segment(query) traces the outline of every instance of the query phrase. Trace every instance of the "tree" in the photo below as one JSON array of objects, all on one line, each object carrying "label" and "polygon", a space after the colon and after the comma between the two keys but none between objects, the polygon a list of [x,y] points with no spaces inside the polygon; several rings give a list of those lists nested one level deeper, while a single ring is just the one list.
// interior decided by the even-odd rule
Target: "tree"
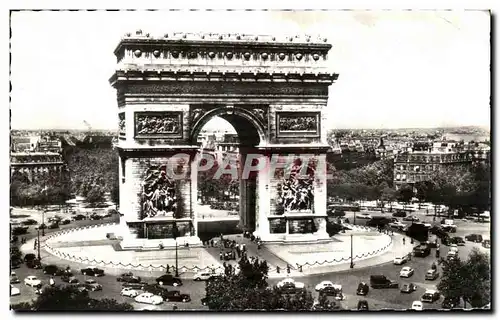
[{"label": "tree", "polygon": [[382,205],[385,203],[391,203],[391,210],[392,208],[392,202],[396,200],[396,191],[392,188],[387,185],[382,185],[379,187],[381,190],[381,192],[380,199],[382,203]]},{"label": "tree", "polygon": [[442,265],[443,273],[441,280],[437,287],[440,292],[446,297],[453,298],[462,298],[465,309],[466,303],[470,303],[474,307],[481,307],[490,302],[491,293],[490,266],[490,260],[488,255],[480,252],[476,247],[469,255],[467,261],[462,261],[458,259],[451,260],[441,259],[439,263]]},{"label": "tree", "polygon": [[126,311],[133,310],[132,304],[124,303],[119,303],[113,299],[107,299],[99,300],[90,298],[87,292],[82,292],[73,286],[65,285],[67,286],[44,287],[41,294],[31,303],[27,303],[12,305],[11,308],[18,311],[86,311],[90,310],[101,311]]},{"label": "tree", "polygon": [[410,185],[406,184],[403,184],[399,189],[396,194],[397,199],[405,203],[409,203],[413,197],[414,193],[413,194],[413,189]]},{"label": "tree", "polygon": [[[226,276],[216,277],[206,282],[206,296],[207,306],[212,310],[224,311],[261,310],[279,310],[296,311],[311,310],[314,303],[311,293],[305,290],[298,293],[292,296],[288,295],[282,295],[279,291],[274,288],[269,288],[267,282],[268,266],[266,262],[255,259],[248,259],[244,257],[238,262],[239,272],[226,272]],[[340,308],[336,303],[332,303],[325,301],[319,301],[318,307],[323,310],[336,310]]]},{"label": "tree", "polygon": [[91,204],[96,204],[101,203],[105,200],[104,195],[104,190],[100,187],[96,185],[92,187],[92,188],[88,193],[86,199],[87,202]]},{"label": "tree", "polygon": [[22,254],[18,247],[16,246],[11,246],[10,249],[10,259],[11,263],[14,263],[21,262],[22,258]]}]

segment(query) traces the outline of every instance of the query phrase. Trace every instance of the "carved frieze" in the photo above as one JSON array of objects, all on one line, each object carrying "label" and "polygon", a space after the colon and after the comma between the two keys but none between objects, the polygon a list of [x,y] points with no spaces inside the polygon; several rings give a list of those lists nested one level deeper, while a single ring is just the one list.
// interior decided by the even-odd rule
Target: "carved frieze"
[{"label": "carved frieze", "polygon": [[162,138],[166,137],[171,138],[182,138],[182,112],[137,112],[135,115],[135,138]]},{"label": "carved frieze", "polygon": [[320,112],[277,112],[276,115],[276,120],[278,131],[278,136],[320,136]]},{"label": "carved frieze", "polygon": [[141,219],[149,217],[165,216],[166,217],[175,217],[178,211],[179,201],[179,191],[177,185],[176,186],[177,181],[167,175],[167,165],[161,166],[152,166],[146,170],[141,186],[142,186],[140,195],[141,203]]},{"label": "carved frieze", "polygon": [[265,125],[266,128],[268,124],[268,108],[266,107],[253,107],[249,110]]},{"label": "carved frieze", "polygon": [[125,136],[126,132],[126,130],[125,113],[123,112],[118,114],[119,120],[119,135],[121,136]]},{"label": "carved frieze", "polygon": [[[278,214],[298,212],[307,212],[311,213],[313,211],[314,197],[314,169],[304,162],[296,161],[290,169],[285,169],[291,173],[288,177],[282,176],[283,172],[278,175],[280,182],[277,186],[277,198]],[[307,166],[304,171],[303,166]]]}]

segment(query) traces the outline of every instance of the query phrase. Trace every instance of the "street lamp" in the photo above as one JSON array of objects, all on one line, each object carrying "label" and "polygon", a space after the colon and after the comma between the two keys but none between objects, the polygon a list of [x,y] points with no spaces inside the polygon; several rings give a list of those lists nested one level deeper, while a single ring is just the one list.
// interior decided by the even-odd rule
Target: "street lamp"
[{"label": "street lamp", "polygon": [[351,262],[350,260],[350,267],[351,269],[354,268],[353,257],[353,236],[352,232],[350,236],[350,240],[351,248],[350,246],[351,251],[350,258]]},{"label": "street lamp", "polygon": [[177,227],[177,225],[174,221],[173,227],[173,231],[172,229],[174,239],[175,241],[175,264],[176,262],[175,271],[175,276],[178,277],[179,277],[178,268],[178,245],[177,238],[179,235],[179,231]]},{"label": "street lamp", "polygon": [[45,226],[44,221],[45,209],[43,209],[42,212],[42,236],[45,236]]},{"label": "street lamp", "polygon": [[38,228],[37,233],[37,242],[38,256],[38,260],[41,261],[40,248],[40,231]]}]

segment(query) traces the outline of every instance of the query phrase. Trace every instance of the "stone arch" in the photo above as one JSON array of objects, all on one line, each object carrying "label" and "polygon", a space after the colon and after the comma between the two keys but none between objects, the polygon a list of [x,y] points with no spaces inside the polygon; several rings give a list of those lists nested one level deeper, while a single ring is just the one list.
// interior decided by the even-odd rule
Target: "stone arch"
[{"label": "stone arch", "polygon": [[255,116],[250,110],[239,107],[220,106],[207,112],[203,115],[192,125],[191,129],[190,140],[192,144],[196,144],[196,140],[203,127],[215,116],[219,116],[229,122],[235,129],[240,140],[241,145],[247,146],[262,145],[266,143],[268,138],[267,135],[267,131],[262,121]]}]

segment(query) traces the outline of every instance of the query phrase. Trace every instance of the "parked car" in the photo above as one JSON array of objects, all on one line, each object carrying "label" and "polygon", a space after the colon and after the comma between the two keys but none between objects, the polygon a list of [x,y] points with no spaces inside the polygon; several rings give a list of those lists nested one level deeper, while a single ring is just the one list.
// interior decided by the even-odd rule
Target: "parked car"
[{"label": "parked car", "polygon": [[34,225],[38,224],[38,221],[34,219],[28,219],[21,222],[24,225]]},{"label": "parked car", "polygon": [[356,218],[361,219],[368,219],[366,220],[372,219],[372,216],[370,214],[366,213],[358,213],[357,215],[356,213]]},{"label": "parked car", "polygon": [[421,301],[415,301],[412,303],[411,310],[422,311],[423,309],[423,305]]},{"label": "parked car", "polygon": [[282,280],[276,284],[276,289],[280,291],[282,293],[295,293],[304,289],[305,288],[305,284],[301,282],[298,282],[290,278],[287,278]]},{"label": "parked car", "polygon": [[10,285],[10,296],[15,296],[20,295],[20,289],[17,288],[12,285]]},{"label": "parked car", "polygon": [[75,221],[81,220],[85,220],[88,218],[85,215],[79,214],[71,218]]},{"label": "parked car", "polygon": [[60,277],[63,282],[66,282],[70,284],[78,284],[79,282],[79,281],[76,277],[68,275],[64,275]]},{"label": "parked car", "polygon": [[411,293],[415,291],[416,291],[417,287],[416,286],[414,283],[406,283],[401,286],[401,290],[399,290],[403,293]]},{"label": "parked car", "polygon": [[71,220],[69,219],[65,219],[61,221],[60,224],[62,225],[66,225],[71,223]]},{"label": "parked car", "polygon": [[403,267],[400,272],[400,277],[404,277],[407,278],[411,277],[414,273],[414,269],[410,267],[406,266],[407,267]]},{"label": "parked car", "polygon": [[103,289],[102,285],[101,285],[94,280],[92,279],[87,279],[89,280],[85,280],[84,284],[86,288],[90,291],[99,291]]},{"label": "parked car", "polygon": [[459,297],[453,298],[455,297],[445,297],[442,304],[442,308],[445,309],[453,309],[459,306],[460,304],[460,299]]},{"label": "parked car", "polygon": [[29,276],[24,279],[24,284],[29,286],[34,287],[41,285],[41,280],[39,279],[35,276]]},{"label": "parked car", "polygon": [[104,276],[104,270],[94,267],[88,267],[80,270],[83,275],[94,276],[98,277],[100,276]]},{"label": "parked car", "polygon": [[139,292],[137,290],[130,288],[123,288],[120,293],[122,296],[126,296],[129,297],[134,298],[139,295]]},{"label": "parked car", "polygon": [[193,278],[194,281],[204,281],[208,280],[213,277],[219,275],[218,273],[202,271],[203,272],[199,272],[194,275]]},{"label": "parked car", "polygon": [[425,279],[426,280],[435,280],[439,277],[439,273],[434,269],[430,269],[426,272]]},{"label": "parked car", "polygon": [[424,294],[422,295],[421,300],[422,302],[426,302],[431,303],[435,301],[439,300],[440,296],[439,292],[435,290],[426,290]]},{"label": "parked car", "polygon": [[170,274],[166,274],[156,278],[156,283],[160,285],[167,285],[174,286],[174,287],[182,285],[182,280],[179,278],[177,278]]},{"label": "parked car", "polygon": [[191,298],[189,294],[182,294],[178,291],[166,291],[163,296],[164,301],[169,302],[171,301],[176,302],[187,302],[191,301]]},{"label": "parked car", "polygon": [[407,262],[408,262],[408,257],[406,256],[401,256],[403,257],[398,257],[394,258],[393,263],[396,265],[401,265]]},{"label": "parked car", "polygon": [[92,220],[100,220],[104,219],[103,216],[102,216],[98,214],[93,214],[88,217]]},{"label": "parked car", "polygon": [[342,285],[338,284],[332,284],[331,286],[329,285],[324,286],[322,289],[318,290],[320,294],[321,295],[332,296],[337,300],[344,300],[345,296],[343,294],[342,289]]},{"label": "parked car", "polygon": [[135,283],[140,283],[141,281],[141,277],[137,276],[135,276],[131,273],[123,273],[125,274],[121,274],[117,279],[118,282]]},{"label": "parked car", "polygon": [[12,229],[12,235],[17,236],[21,235],[26,234],[29,228],[28,226],[25,227],[19,226]]},{"label": "parked car", "polygon": [[370,278],[370,283],[371,287],[375,289],[384,288],[399,288],[399,284],[396,282],[387,278],[386,276],[382,275],[371,275]]},{"label": "parked car", "polygon": [[471,234],[466,236],[465,235],[465,240],[477,243],[481,243],[483,240],[483,239],[482,235],[478,234]]},{"label": "parked car", "polygon": [[357,296],[358,295],[366,296],[367,295],[369,291],[369,287],[367,283],[365,282],[361,282],[360,284],[359,282],[356,292]]},{"label": "parked car", "polygon": [[155,295],[151,293],[147,292],[145,292],[135,297],[135,299],[134,299],[136,302],[149,304],[158,305],[162,303],[163,303],[163,299],[161,296]]},{"label": "parked car", "polygon": [[364,300],[359,300],[357,306],[357,310],[360,311],[365,310],[369,310],[369,308],[368,301]]}]

